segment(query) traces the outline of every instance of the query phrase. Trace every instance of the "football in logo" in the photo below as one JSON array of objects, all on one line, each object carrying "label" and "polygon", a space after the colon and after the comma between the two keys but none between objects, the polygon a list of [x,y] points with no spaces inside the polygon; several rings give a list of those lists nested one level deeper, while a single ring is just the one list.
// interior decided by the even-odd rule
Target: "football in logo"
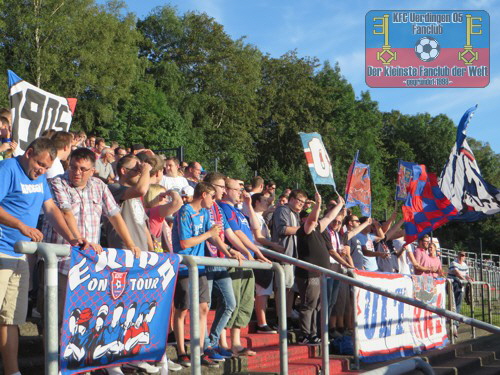
[{"label": "football in logo", "polygon": [[429,62],[435,60],[439,56],[440,50],[440,46],[438,41],[432,37],[426,36],[419,39],[415,45],[415,53],[417,57],[421,60],[425,62]]}]

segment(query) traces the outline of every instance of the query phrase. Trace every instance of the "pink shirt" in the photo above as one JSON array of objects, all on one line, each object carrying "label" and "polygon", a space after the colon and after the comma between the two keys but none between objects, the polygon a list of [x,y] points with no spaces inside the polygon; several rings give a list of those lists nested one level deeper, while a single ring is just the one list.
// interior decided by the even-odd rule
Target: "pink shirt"
[{"label": "pink shirt", "polygon": [[[425,266],[424,263],[426,263],[428,260],[429,256],[427,250],[417,247],[414,251],[414,255],[416,260],[421,266]],[[416,275],[420,275],[424,273],[423,272],[416,269],[415,268],[415,273]]]},{"label": "pink shirt", "polygon": [[[425,267],[429,267],[435,269],[439,270],[438,271],[442,270],[442,266],[441,263],[440,258],[436,256],[436,257],[427,256],[427,257],[424,262],[419,263]],[[439,272],[425,272],[425,274],[430,275],[431,275],[435,278],[439,277]]]}]

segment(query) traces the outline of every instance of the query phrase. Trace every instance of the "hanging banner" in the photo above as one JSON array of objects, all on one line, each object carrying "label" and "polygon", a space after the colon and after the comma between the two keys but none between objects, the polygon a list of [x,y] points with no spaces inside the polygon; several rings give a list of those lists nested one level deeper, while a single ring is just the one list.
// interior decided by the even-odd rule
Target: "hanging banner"
[{"label": "hanging banner", "polygon": [[331,162],[325,147],[323,143],[321,135],[317,133],[304,133],[300,132],[299,134],[303,145],[304,151],[314,184],[319,185],[332,185],[336,191],[336,189]]},{"label": "hanging banner", "polygon": [[412,178],[413,168],[416,164],[399,160],[398,165],[398,171],[396,187],[396,193],[395,200],[405,201],[408,194],[407,190]]},{"label": "hanging banner", "polygon": [[353,162],[350,167],[347,178],[346,187],[346,195],[345,199],[347,208],[355,206],[359,206],[361,210],[362,216],[371,217],[371,190],[370,167],[371,166],[358,162],[358,151]]},{"label": "hanging banner", "polygon": [[83,252],[73,246],[71,250],[71,267],[69,272],[62,330],[60,358],[60,367],[62,375],[75,374],[137,361],[159,361],[165,351],[175,284],[180,257],[175,254],[148,252],[142,252],[140,258],[135,258],[130,250],[106,249],[98,255],[92,250]]},{"label": "hanging banner", "polygon": [[39,88],[23,80],[12,71],[8,70],[8,81],[10,96],[10,103],[12,114],[12,139],[18,142],[18,147],[15,151],[16,156],[24,153],[27,147],[33,140],[37,138],[47,129],[53,129],[57,131],[69,131],[73,115],[76,107],[77,99],[60,97]]},{"label": "hanging banner", "polygon": [[[360,288],[356,288],[356,335],[358,339],[359,355],[361,360],[368,363],[385,361],[403,357],[418,355],[423,351],[443,347],[447,344],[446,319],[430,312]],[[371,285],[402,295],[416,299],[439,308],[445,308],[446,296],[445,292],[446,280],[442,278],[435,279],[430,276],[421,276],[359,271],[355,271],[355,278]]]}]

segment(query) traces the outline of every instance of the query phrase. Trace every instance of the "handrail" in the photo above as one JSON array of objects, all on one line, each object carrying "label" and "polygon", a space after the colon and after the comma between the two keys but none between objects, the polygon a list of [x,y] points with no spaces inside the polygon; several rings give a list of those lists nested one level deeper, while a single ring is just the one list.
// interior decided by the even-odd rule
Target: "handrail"
[{"label": "handrail", "polygon": [[44,319],[44,344],[46,360],[45,363],[45,374],[50,375],[54,375],[58,374],[58,348],[59,344],[58,317],[57,307],[58,305],[58,295],[57,291],[58,277],[58,263],[57,256],[68,256],[70,253],[70,246],[68,245],[18,241],[14,246],[15,252],[25,254],[33,254],[37,251],[45,261],[45,281],[44,300],[45,298],[44,311],[45,317],[51,317]]},{"label": "handrail", "polygon": [[189,282],[190,294],[190,330],[191,362],[191,375],[201,375],[199,324],[199,312],[198,265],[255,269],[274,270],[278,277],[278,302],[277,300],[278,311],[280,359],[280,374],[288,374],[288,363],[286,315],[286,300],[285,277],[283,269],[281,265],[277,263],[267,263],[247,260],[240,262],[234,259],[193,256],[182,255],[181,263],[185,264],[188,268],[190,283]]},{"label": "handrail", "polygon": [[265,248],[259,247],[263,254],[269,257],[306,269],[310,271],[322,273],[329,277],[345,282],[351,285],[365,289],[393,299],[437,314],[487,331],[496,334],[500,334],[500,328],[487,323],[458,314],[451,311],[433,306],[412,298],[390,292],[390,291],[376,287],[356,279],[351,278],[325,268],[311,264]]}]

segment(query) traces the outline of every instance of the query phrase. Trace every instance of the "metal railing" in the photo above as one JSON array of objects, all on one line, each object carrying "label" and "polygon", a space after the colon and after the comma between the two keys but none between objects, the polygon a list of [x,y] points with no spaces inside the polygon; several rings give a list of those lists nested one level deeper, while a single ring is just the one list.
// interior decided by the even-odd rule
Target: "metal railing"
[{"label": "metal railing", "polygon": [[[327,296],[325,277],[330,277],[360,288],[367,290],[422,309],[459,322],[464,323],[476,328],[482,329],[495,334],[500,334],[500,328],[479,320],[459,314],[449,310],[436,307],[414,299],[379,288],[361,281],[341,274],[325,268],[311,264],[265,248],[259,247],[263,254],[270,258],[278,260],[311,271],[316,272],[321,274],[321,318],[322,342],[323,374],[329,375],[329,371],[328,328],[328,320],[326,316]],[[359,369],[358,342],[355,328],[354,333],[354,355],[356,368]]]},{"label": "metal railing", "polygon": [[[191,373],[195,375],[201,374],[199,324],[199,316],[198,265],[274,270],[277,276],[278,286],[278,300],[280,367],[280,372],[284,374],[288,373],[288,364],[285,289],[285,280],[283,268],[277,263],[272,264],[253,261],[243,261],[241,265],[237,260],[205,257],[183,256],[181,262],[188,267],[190,282],[190,293]],[[259,248],[266,256],[311,271],[321,273],[321,341],[323,368],[322,374],[329,375],[329,349],[327,308],[328,304],[326,278],[330,277],[352,285],[434,313],[441,316],[467,324],[474,328],[479,328],[495,334],[500,334],[500,328],[484,322],[444,309],[439,308],[411,298],[385,290],[330,270],[260,247]],[[59,341],[57,303],[57,256],[69,256],[70,247],[66,245],[27,242],[18,242],[15,246],[15,252],[26,254],[33,254],[37,251],[45,261],[45,316],[52,317],[44,321],[45,333],[44,337],[46,358],[45,365],[45,374],[50,375],[56,375],[58,371],[58,349]],[[355,365],[359,367],[358,346],[355,329],[354,337]],[[478,283],[482,285],[487,283]]]},{"label": "metal railing", "polygon": [[[242,261],[241,265],[237,260],[230,259],[189,256],[181,256],[181,262],[188,267],[190,282],[190,335],[191,357],[191,373],[195,375],[201,375],[200,351],[199,308],[198,265],[271,270],[275,271],[278,289],[278,303],[280,362],[280,370],[282,374],[288,373],[288,361],[286,321],[286,309],[285,278],[282,266],[277,263],[272,264],[255,261]],[[58,262],[57,257],[70,256],[70,246],[66,245],[20,241],[15,244],[15,252],[25,254],[33,254],[38,253],[44,260],[45,267],[44,314],[51,319],[44,319],[45,375],[58,375],[58,355],[59,341],[58,318],[58,296],[57,291],[58,287]]]},{"label": "metal railing", "polygon": [[70,246],[66,245],[20,241],[15,244],[14,248],[17,253],[28,254],[33,254],[37,253],[43,258],[45,266],[44,316],[49,318],[44,319],[44,337],[45,359],[45,375],[58,375],[58,351],[59,345],[58,316],[58,262],[57,257],[70,256]]},{"label": "metal railing", "polygon": [[198,282],[199,278],[198,265],[226,267],[229,268],[245,268],[269,270],[274,270],[277,276],[278,286],[278,309],[280,364],[280,374],[288,374],[288,362],[286,316],[286,303],[285,276],[282,266],[277,263],[272,264],[255,261],[244,261],[240,264],[238,260],[233,259],[192,256],[182,256],[182,263],[188,267],[189,276],[190,300],[190,335],[191,357],[191,374],[196,375],[201,375],[199,323],[199,293]]}]

